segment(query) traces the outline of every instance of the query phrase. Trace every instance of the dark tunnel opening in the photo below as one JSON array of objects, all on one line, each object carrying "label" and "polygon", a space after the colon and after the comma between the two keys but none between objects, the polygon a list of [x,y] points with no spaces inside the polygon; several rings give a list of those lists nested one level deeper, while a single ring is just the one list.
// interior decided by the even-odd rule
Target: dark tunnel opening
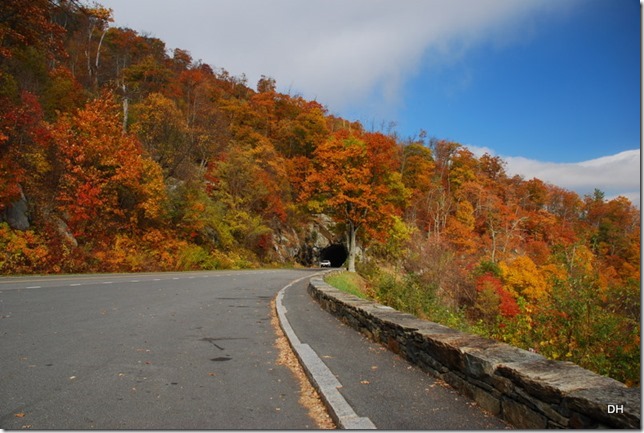
[{"label": "dark tunnel opening", "polygon": [[346,248],[343,244],[333,244],[325,248],[320,251],[320,261],[327,260],[331,261],[331,267],[341,267],[346,260],[348,256],[348,252]]}]

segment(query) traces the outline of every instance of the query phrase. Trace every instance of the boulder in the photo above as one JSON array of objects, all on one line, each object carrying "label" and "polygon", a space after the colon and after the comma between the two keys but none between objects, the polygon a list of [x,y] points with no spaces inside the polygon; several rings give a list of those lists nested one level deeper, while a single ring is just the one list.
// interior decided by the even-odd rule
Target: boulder
[{"label": "boulder", "polygon": [[27,230],[30,226],[28,211],[28,202],[21,188],[20,193],[20,198],[16,201],[8,206],[4,212],[4,220],[8,223],[10,227],[16,230]]}]

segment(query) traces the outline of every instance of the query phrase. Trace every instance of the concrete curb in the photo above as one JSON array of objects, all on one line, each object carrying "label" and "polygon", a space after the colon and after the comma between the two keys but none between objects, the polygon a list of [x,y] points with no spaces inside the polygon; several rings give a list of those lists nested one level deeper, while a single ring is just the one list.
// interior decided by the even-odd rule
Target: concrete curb
[{"label": "concrete curb", "polygon": [[305,279],[310,279],[320,274],[303,277],[293,281],[278,292],[275,304],[280,325],[307,375],[323,400],[334,422],[342,429],[377,429],[368,417],[359,417],[338,390],[343,386],[322,360],[309,345],[301,342],[293,330],[286,316],[287,310],[282,301],[286,290],[293,285]]}]

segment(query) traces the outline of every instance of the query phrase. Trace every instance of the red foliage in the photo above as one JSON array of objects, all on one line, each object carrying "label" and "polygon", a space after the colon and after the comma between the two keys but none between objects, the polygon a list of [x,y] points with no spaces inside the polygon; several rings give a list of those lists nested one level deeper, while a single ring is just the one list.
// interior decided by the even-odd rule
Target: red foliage
[{"label": "red foliage", "polygon": [[493,275],[487,273],[477,278],[476,283],[476,288],[479,293],[487,289],[491,289],[498,295],[500,300],[499,309],[500,314],[505,317],[515,317],[520,311],[517,302],[503,287],[501,280]]}]

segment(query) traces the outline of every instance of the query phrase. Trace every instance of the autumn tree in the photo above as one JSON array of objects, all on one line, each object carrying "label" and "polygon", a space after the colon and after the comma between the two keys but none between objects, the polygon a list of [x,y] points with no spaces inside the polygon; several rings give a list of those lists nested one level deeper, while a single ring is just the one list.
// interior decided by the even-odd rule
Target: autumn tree
[{"label": "autumn tree", "polygon": [[448,240],[456,249],[467,253],[471,253],[475,251],[477,247],[477,237],[474,232],[475,222],[473,207],[469,201],[465,200],[456,203],[456,210],[454,215],[448,218],[445,232]]},{"label": "autumn tree", "polygon": [[138,136],[149,155],[164,169],[166,176],[174,176],[179,166],[187,159],[189,151],[188,126],[185,118],[173,100],[159,93],[151,93],[140,103],[133,107],[134,116],[136,121],[132,129]]},{"label": "autumn tree", "polygon": [[547,294],[548,288],[548,283],[532,260],[526,256],[519,256],[510,261],[500,261],[499,266],[503,280],[507,289],[515,298],[521,296],[533,302],[543,298]]},{"label": "autumn tree", "polygon": [[184,146],[189,152],[190,161],[198,164],[200,169],[204,169],[210,159],[219,153],[223,152],[230,139],[229,124],[226,120],[225,115],[218,105],[211,102],[214,91],[214,75],[211,69],[205,65],[199,63],[194,65],[190,65],[180,73],[175,81],[177,106],[182,112],[185,119],[187,140]]},{"label": "autumn tree", "polygon": [[431,150],[419,142],[414,142],[407,145],[403,148],[401,166],[402,180],[405,186],[410,192],[411,196],[408,205],[405,210],[407,220],[425,232],[429,230],[428,221],[428,212],[430,205],[426,202],[433,193],[435,186],[433,179],[435,165],[432,156]]},{"label": "autumn tree", "polygon": [[477,299],[474,308],[478,313],[480,318],[490,327],[496,325],[500,317],[512,318],[520,312],[515,298],[504,288],[501,279],[490,273],[486,273],[476,278],[476,283]]},{"label": "autumn tree", "polygon": [[279,121],[275,135],[275,146],[282,154],[288,157],[302,157],[311,158],[314,150],[331,135],[327,124],[326,111],[319,103],[312,101],[306,101],[301,98],[294,98],[280,97],[277,101],[277,113]]},{"label": "autumn tree", "polygon": [[5,0],[2,5],[0,16],[0,59],[11,57],[16,50],[26,46],[33,46],[46,49],[53,56],[62,52],[62,38],[66,30],[51,19],[58,9],[76,9],[76,2],[55,2],[48,0]]},{"label": "autumn tree", "polygon": [[349,272],[355,272],[355,262],[357,247],[357,236],[361,229],[378,239],[385,232],[384,228],[393,222],[392,216],[399,213],[406,194],[398,169],[397,150],[395,142],[391,138],[378,133],[353,134],[345,129],[332,135],[329,140],[318,147],[314,153],[313,169],[308,178],[304,188],[303,197],[308,200],[309,208],[316,213],[329,212],[337,222],[345,223],[349,250],[348,266]]},{"label": "autumn tree", "polygon": [[75,235],[81,239],[94,238],[108,238],[117,230],[134,230],[142,220],[159,218],[165,193],[160,170],[157,165],[144,157],[140,143],[133,135],[122,134],[118,106],[111,95],[107,94],[91,102],[73,116],[62,116],[53,126],[51,132],[54,142],[58,147],[58,159],[63,171],[59,181],[56,199],[60,212]]},{"label": "autumn tree", "polygon": [[172,71],[164,64],[163,59],[158,59],[150,54],[145,57],[135,64],[129,66],[123,70],[123,83],[131,94],[137,98],[141,98],[151,93],[163,93],[163,89],[167,87],[173,75]]}]

